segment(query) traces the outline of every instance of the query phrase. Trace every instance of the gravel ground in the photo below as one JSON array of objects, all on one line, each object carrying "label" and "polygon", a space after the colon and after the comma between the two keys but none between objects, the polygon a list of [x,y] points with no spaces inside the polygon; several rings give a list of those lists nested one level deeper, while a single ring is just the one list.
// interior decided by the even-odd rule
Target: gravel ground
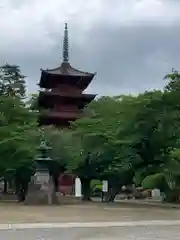
[{"label": "gravel ground", "polygon": [[116,205],[98,204],[97,203],[91,204],[78,205],[56,206],[25,206],[16,204],[12,204],[0,204],[0,214],[1,212],[0,224],[5,223],[20,223],[27,222],[25,223],[44,222],[77,222],[100,221],[121,221],[156,220],[180,220],[180,209],[172,209],[150,208],[146,207],[140,208],[133,207]]},{"label": "gravel ground", "polygon": [[[58,223],[63,225],[61,227],[51,228],[44,227],[38,228],[31,226],[31,229],[23,229],[25,225],[22,225],[22,229],[0,230],[0,239],[15,240],[60,240],[86,240],[122,240],[128,240],[180,240],[180,233],[179,229],[180,225],[180,218],[180,209],[167,209],[157,208],[139,207],[117,204],[112,205],[96,203],[77,205],[44,206],[26,206],[17,204],[7,203],[6,204],[0,203],[0,209],[1,214],[0,223],[0,227],[3,224],[20,224],[19,226],[24,223]],[[66,228],[63,224],[71,223],[78,223],[78,226]],[[113,222],[120,222],[124,224],[120,227],[114,227]],[[85,222],[93,224],[90,226],[81,227]],[[105,222],[112,226],[100,226]],[[163,220],[161,224],[157,225],[157,220]],[[138,225],[140,220],[143,224]],[[96,225],[95,222],[99,222],[101,223]]]},{"label": "gravel ground", "polygon": [[159,227],[155,227],[143,226],[141,227],[120,227],[112,228],[114,227],[108,228],[74,228],[70,230],[68,229],[36,229],[16,230],[0,231],[0,239],[6,240],[25,240],[23,239],[30,240],[68,240],[171,240],[180,240],[180,235],[179,226]]}]

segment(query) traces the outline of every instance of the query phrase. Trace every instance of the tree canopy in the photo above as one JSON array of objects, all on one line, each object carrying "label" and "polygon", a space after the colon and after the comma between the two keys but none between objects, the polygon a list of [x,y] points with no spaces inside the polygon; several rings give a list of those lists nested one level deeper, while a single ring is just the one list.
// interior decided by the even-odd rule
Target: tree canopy
[{"label": "tree canopy", "polygon": [[[101,180],[108,179],[110,186],[116,194],[120,186],[135,183],[136,185],[153,186],[161,184],[164,179],[167,192],[179,186],[180,180],[180,176],[179,172],[180,166],[180,105],[179,101],[180,85],[180,75],[177,71],[173,70],[171,74],[164,77],[169,81],[163,90],[146,91],[137,95],[123,95],[111,97],[101,97],[93,101],[85,110],[85,117],[72,123],[70,128],[61,130],[53,127],[45,127],[45,135],[48,142],[52,147],[51,156],[56,163],[60,166],[59,171],[67,171],[78,175],[86,185],[93,179],[97,179]],[[31,169],[36,153],[40,138],[39,128],[37,125],[37,93],[33,94],[30,100],[26,101],[26,89],[25,78],[21,71],[19,66],[6,64],[0,68],[0,151],[1,155],[0,164],[0,176],[7,176],[14,171],[23,180],[23,172],[27,173],[26,168]]]}]

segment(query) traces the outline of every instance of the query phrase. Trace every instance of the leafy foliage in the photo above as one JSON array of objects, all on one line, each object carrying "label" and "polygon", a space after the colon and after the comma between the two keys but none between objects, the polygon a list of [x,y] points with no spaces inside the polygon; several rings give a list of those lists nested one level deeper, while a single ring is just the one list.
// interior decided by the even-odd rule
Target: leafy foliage
[{"label": "leafy foliage", "polygon": [[[148,175],[153,176],[153,174],[155,179],[163,174],[164,178],[170,189],[177,184],[179,184],[179,159],[178,155],[179,151],[179,141],[180,129],[179,125],[180,119],[179,88],[180,76],[178,72],[173,70],[172,74],[166,76],[169,82],[163,91],[154,91],[142,93],[136,96],[130,96],[103,97],[96,100],[91,103],[88,108],[88,115],[84,118],[79,120],[72,124],[73,133],[72,138],[76,137],[75,143],[79,145],[75,155],[72,142],[68,147],[71,149],[73,165],[80,176],[85,175],[91,179],[93,178],[114,180],[113,182],[120,185],[134,181],[139,185]],[[87,157],[89,154],[89,159],[87,165]]]},{"label": "leafy foliage", "polygon": [[[19,183],[23,181],[27,183],[27,178],[28,174],[27,166],[31,167],[35,157],[37,145],[39,138],[39,134],[37,130],[37,126],[36,119],[33,113],[29,109],[24,102],[23,99],[25,96],[25,84],[24,77],[21,73],[19,67],[17,66],[7,64],[0,68],[0,131],[0,175],[4,177],[7,181],[9,179],[9,175],[15,177],[19,176],[20,168],[25,170],[21,172],[21,180]],[[24,178],[22,178],[23,174]]]},{"label": "leafy foliage", "polygon": [[[45,127],[45,136],[52,148],[51,156],[56,162],[55,168],[58,175],[61,171],[72,172],[80,176],[83,182],[83,189],[89,185],[92,179],[104,180],[105,179],[109,180],[110,195],[114,195],[119,191],[121,186],[134,183],[137,185],[149,186],[153,187],[163,185],[162,189],[169,191],[176,189],[180,182],[180,175],[179,171],[180,167],[180,103],[179,99],[180,89],[180,74],[174,69],[171,74],[168,74],[165,78],[168,83],[163,91],[147,91],[136,96],[127,95],[123,95],[112,97],[102,97],[93,101],[85,110],[85,117],[72,123],[70,128],[61,130],[53,127]],[[25,79],[18,66],[6,64],[0,68],[0,152],[2,157],[0,159],[0,175],[9,177],[9,173],[15,171],[15,175],[19,179],[26,179],[24,172],[29,176],[33,171],[32,163],[36,153],[36,148],[38,144],[40,136],[37,125],[37,94],[33,94],[30,100],[26,102],[22,100],[26,94]],[[85,190],[89,195],[89,191]],[[164,182],[162,185],[162,178]]]},{"label": "leafy foliage", "polygon": [[25,96],[26,91],[25,82],[25,76],[21,74],[20,67],[17,65],[10,65],[6,63],[6,64],[0,67],[0,94],[2,94],[6,96],[15,96],[20,98],[24,98]]},{"label": "leafy foliage", "polygon": [[160,173],[152,175],[150,175],[145,178],[142,182],[142,187],[146,189],[152,189],[157,188],[161,190],[161,191],[165,191],[168,187],[167,182],[166,182],[164,174]]}]

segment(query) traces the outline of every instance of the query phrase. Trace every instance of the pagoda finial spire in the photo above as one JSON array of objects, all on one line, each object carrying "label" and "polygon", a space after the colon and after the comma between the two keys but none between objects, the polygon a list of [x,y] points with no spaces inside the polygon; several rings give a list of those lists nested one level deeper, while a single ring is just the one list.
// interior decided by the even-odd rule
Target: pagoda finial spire
[{"label": "pagoda finial spire", "polygon": [[68,62],[69,60],[69,53],[68,38],[68,27],[66,22],[65,24],[64,33],[63,48],[63,62]]}]

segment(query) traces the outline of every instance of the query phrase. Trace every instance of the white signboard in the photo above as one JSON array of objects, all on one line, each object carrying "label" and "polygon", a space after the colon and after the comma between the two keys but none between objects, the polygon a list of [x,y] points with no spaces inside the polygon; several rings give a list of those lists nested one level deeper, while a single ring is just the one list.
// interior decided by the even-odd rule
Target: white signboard
[{"label": "white signboard", "polygon": [[103,180],[102,183],[102,191],[104,192],[108,192],[108,181],[107,180]]},{"label": "white signboard", "polygon": [[161,198],[161,194],[159,189],[153,189],[152,192],[152,198],[155,199],[160,199]]},{"label": "white signboard", "polygon": [[81,181],[80,178],[76,177],[75,182],[75,196],[77,197],[81,197],[82,196],[82,192],[81,187],[82,189],[81,185]]}]

